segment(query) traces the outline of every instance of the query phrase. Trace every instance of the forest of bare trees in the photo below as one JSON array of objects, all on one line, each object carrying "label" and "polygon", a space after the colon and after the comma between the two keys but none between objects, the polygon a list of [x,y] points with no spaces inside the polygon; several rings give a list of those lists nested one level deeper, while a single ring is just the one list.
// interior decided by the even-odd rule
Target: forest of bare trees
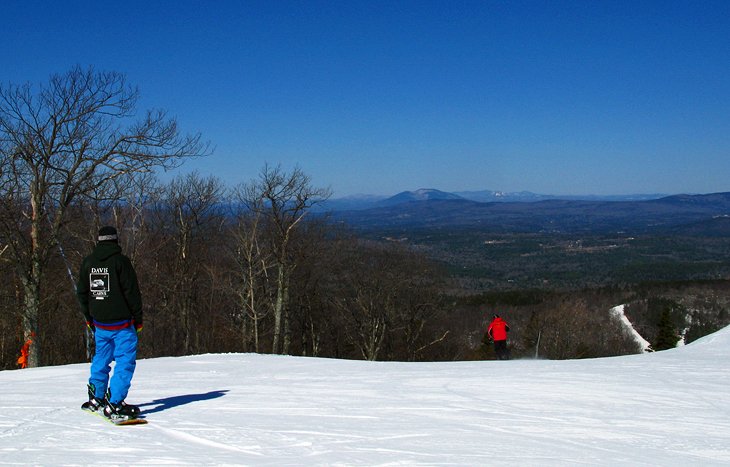
[{"label": "forest of bare trees", "polygon": [[[308,208],[290,209],[290,203],[265,197],[287,192],[278,183],[290,184],[296,178],[294,200],[307,198],[306,193],[322,193],[310,187],[301,171],[284,172],[279,168],[265,167],[258,178],[229,192],[218,179],[190,173],[163,184],[151,177],[136,180],[134,196],[91,204],[72,204],[67,211],[67,220],[54,238],[55,248],[43,265],[38,317],[31,338],[38,353],[36,365],[85,360],[85,326],[74,295],[74,284],[81,259],[92,250],[96,230],[104,224],[116,225],[120,235],[120,245],[136,267],[144,299],[145,327],[142,336],[141,356],[178,355],[206,352],[241,351],[375,359],[384,357],[414,360],[440,336],[428,326],[429,319],[442,311],[438,284],[440,273],[428,260],[399,245],[368,244],[329,224],[320,216],[306,216]],[[13,278],[2,283],[2,355],[6,369],[24,340],[24,287],[8,260],[2,263],[4,277]],[[248,194],[243,203],[239,198],[242,188]],[[278,201],[281,211],[270,208]]]},{"label": "forest of bare trees", "polygon": [[491,358],[483,337],[487,320],[496,309],[512,323],[513,356],[569,358],[636,352],[636,347],[606,311],[627,293],[604,296],[573,294],[549,296],[524,305],[455,299],[446,292],[454,289],[444,267],[406,244],[359,239],[345,226],[334,223],[314,208],[331,195],[328,188],[316,187],[302,169],[265,164],[257,173],[240,173],[241,182],[231,188],[215,177],[192,172],[162,182],[158,170],[177,167],[190,157],[205,157],[211,150],[199,135],[182,135],[175,120],[161,111],[147,111],[139,119],[138,92],[121,74],[75,68],[39,86],[11,85],[0,87],[0,287],[0,369],[14,369],[22,346],[27,343],[30,367],[87,361],[93,349],[74,292],[80,261],[92,250],[99,227],[112,224],[119,231],[121,247],[136,267],[144,301],[145,325],[141,335],[140,358],[213,352],[254,352],[376,360],[443,360]]}]

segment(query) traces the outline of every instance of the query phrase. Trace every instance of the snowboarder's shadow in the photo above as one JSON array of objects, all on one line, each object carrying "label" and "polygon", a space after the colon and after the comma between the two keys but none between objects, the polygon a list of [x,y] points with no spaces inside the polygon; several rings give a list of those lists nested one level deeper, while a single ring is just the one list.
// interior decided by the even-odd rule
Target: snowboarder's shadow
[{"label": "snowboarder's shadow", "polygon": [[181,395],[158,399],[145,403],[139,405],[143,416],[145,415],[159,412],[179,406],[195,402],[218,398],[224,396],[229,390],[218,390],[206,393],[196,394]]}]

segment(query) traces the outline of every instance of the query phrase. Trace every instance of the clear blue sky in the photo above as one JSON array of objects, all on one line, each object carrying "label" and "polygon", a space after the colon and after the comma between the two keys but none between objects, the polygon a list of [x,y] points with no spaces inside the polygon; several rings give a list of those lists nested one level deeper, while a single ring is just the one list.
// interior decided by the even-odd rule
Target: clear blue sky
[{"label": "clear blue sky", "polygon": [[116,1],[50,1],[6,0],[0,12],[0,82],[40,82],[77,64],[124,73],[142,92],[141,110],[161,106],[177,117],[183,129],[199,131],[217,147],[213,156],[187,163],[182,171],[216,175],[230,185],[252,179],[267,162],[289,168],[299,165],[318,186],[331,186],[336,197],[360,193],[389,195],[414,189],[531,191],[552,194],[705,193],[730,190],[730,1],[543,1]]}]

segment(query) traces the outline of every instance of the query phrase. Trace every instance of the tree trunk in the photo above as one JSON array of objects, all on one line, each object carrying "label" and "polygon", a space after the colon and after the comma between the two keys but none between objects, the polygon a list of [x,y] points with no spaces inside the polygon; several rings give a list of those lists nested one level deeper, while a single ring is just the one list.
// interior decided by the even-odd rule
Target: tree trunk
[{"label": "tree trunk", "polygon": [[260,350],[259,345],[259,330],[258,315],[254,315],[253,319],[254,333],[254,349],[257,354]]},{"label": "tree trunk", "polygon": [[283,301],[282,306],[283,334],[283,339],[282,354],[288,355],[290,351],[291,336],[289,306],[289,275],[285,273],[282,297]]},{"label": "tree trunk", "polygon": [[33,341],[29,348],[27,366],[33,368],[41,366],[39,335],[38,328],[40,311],[42,266],[43,262],[41,250],[40,225],[43,216],[42,209],[42,198],[39,188],[35,184],[31,190],[31,213],[30,235],[31,239],[30,260],[30,270],[24,274],[21,270],[21,274],[24,295],[23,300],[24,308],[22,312],[23,332],[24,342]]},{"label": "tree trunk", "polygon": [[[23,285],[23,308],[22,312],[23,342],[27,342],[30,339],[33,343],[30,345],[27,363],[27,367],[32,368],[41,366],[40,353],[40,346],[38,342],[38,329],[40,301],[40,290],[38,282],[32,278],[28,279],[24,278],[22,281]],[[34,271],[34,275],[39,274]]]},{"label": "tree trunk", "polygon": [[281,263],[278,265],[277,286],[277,294],[274,309],[274,333],[272,351],[275,355],[279,353],[279,342],[281,337],[282,323],[282,318],[284,303],[284,288],[285,274],[284,267]]}]

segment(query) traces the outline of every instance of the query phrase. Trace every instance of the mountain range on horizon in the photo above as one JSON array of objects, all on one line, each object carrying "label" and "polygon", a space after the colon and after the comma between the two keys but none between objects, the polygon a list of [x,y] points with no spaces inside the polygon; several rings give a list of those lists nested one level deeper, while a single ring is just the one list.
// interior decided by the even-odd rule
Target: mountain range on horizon
[{"label": "mountain range on horizon", "polygon": [[353,195],[328,200],[321,205],[324,209],[337,211],[344,210],[360,210],[381,207],[387,207],[410,202],[440,200],[464,200],[484,203],[532,202],[550,200],[598,201],[641,201],[658,199],[671,195],[658,193],[648,194],[614,195],[560,195],[540,194],[528,191],[510,192],[487,190],[448,192],[433,188],[421,188],[413,191],[403,191],[392,196],[367,194]]},{"label": "mountain range on horizon", "polygon": [[484,230],[511,232],[603,232],[651,232],[664,235],[730,236],[730,192],[695,195],[646,195],[581,198],[554,197],[541,195],[516,197],[501,195],[501,202],[488,202],[469,199],[460,194],[428,189],[411,192],[403,192],[391,197],[358,205],[354,204],[326,207],[336,220],[361,228],[411,229],[434,228],[477,228]]}]

